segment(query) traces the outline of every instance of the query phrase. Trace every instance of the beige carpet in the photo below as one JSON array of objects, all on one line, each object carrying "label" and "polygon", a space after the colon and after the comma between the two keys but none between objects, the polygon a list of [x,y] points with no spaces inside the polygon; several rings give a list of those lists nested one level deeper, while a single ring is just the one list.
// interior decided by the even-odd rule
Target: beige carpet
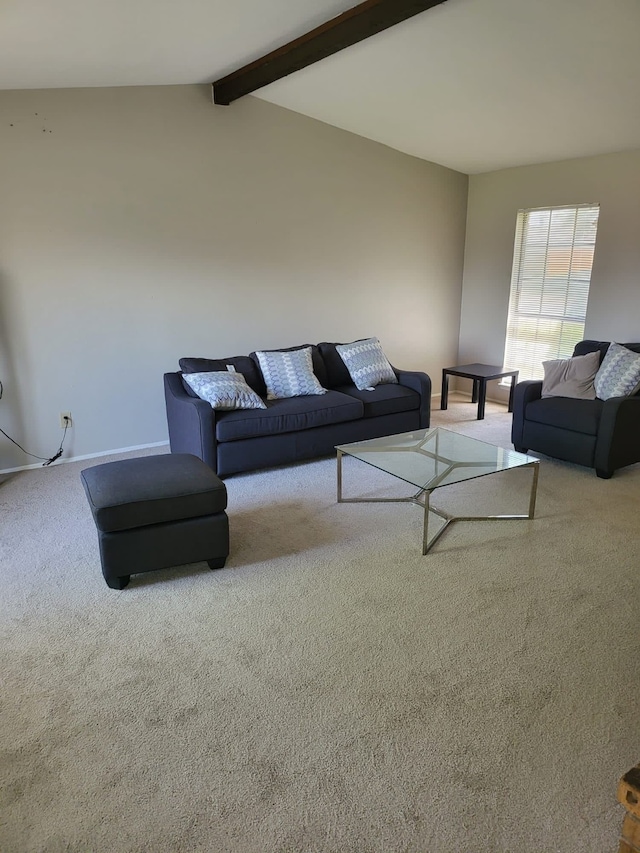
[{"label": "beige carpet", "polygon": [[[421,555],[421,513],[414,505],[335,504],[335,461],[325,460],[228,479],[232,551],[226,569],[213,573],[202,564],[135,577],[124,592],[108,590],[100,574],[96,535],[78,475],[85,462],[11,475],[0,484],[0,558],[2,566],[0,736],[0,850],[4,853],[174,853],[178,851],[258,853],[409,853],[567,853],[614,852],[623,815],[614,797],[618,777],[640,759],[639,717],[640,699],[640,465],[602,482],[592,471],[544,459],[541,466],[536,521],[453,524],[426,558]],[[445,413],[434,411],[433,422],[509,447],[510,417],[502,406],[489,406],[485,422],[474,421],[474,405],[457,402]],[[520,502],[524,509],[528,484],[515,471],[442,492],[440,503]],[[372,492],[382,487],[380,476],[354,460],[345,473],[347,488]]]}]

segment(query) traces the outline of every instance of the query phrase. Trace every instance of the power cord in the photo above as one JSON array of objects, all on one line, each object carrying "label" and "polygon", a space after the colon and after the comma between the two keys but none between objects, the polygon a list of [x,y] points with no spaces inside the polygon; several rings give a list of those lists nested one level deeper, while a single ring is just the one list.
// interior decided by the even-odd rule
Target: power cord
[{"label": "power cord", "polygon": [[[63,447],[68,427],[68,419],[65,419],[65,425],[63,435],[59,448],[53,456],[49,458],[39,456],[29,452],[10,436],[0,427],[0,431],[3,435],[23,452],[27,455],[38,460],[44,460],[42,468],[50,465],[62,456],[63,452]],[[0,380],[0,399],[2,398],[3,390],[2,382]]]}]

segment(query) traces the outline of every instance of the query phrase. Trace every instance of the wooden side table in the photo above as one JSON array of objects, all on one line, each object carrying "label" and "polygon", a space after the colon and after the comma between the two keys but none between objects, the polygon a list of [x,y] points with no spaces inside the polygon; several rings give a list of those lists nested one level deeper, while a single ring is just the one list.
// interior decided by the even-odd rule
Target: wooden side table
[{"label": "wooden side table", "polygon": [[486,386],[488,381],[511,376],[511,383],[508,407],[509,412],[513,412],[513,402],[515,386],[518,380],[519,370],[506,370],[500,366],[477,363],[470,364],[444,368],[442,374],[441,409],[446,411],[448,404],[448,379],[449,375],[472,379],[473,385],[472,402],[478,404],[477,419],[484,419],[486,396]]},{"label": "wooden side table", "polygon": [[618,800],[625,808],[627,812],[624,818],[620,842],[619,853],[640,853],[640,763],[626,773],[621,779],[618,785],[617,796]]}]

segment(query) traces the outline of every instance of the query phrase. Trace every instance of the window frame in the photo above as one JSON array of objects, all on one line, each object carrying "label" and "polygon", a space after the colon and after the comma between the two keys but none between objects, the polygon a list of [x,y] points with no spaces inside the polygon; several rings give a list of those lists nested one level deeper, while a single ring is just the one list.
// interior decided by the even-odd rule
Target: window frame
[{"label": "window frame", "polygon": [[[541,379],[543,375],[542,361],[571,356],[575,345],[584,335],[599,223],[600,203],[585,203],[520,209],[517,213],[503,362],[504,369],[519,369],[521,379]],[[534,214],[549,214],[546,240],[539,238],[545,227],[531,225]],[[573,226],[562,222],[561,214],[568,211],[574,213]],[[537,310],[523,310],[528,298],[530,304],[540,301]],[[518,326],[524,329],[528,323],[534,332],[518,334]],[[557,307],[564,299],[564,311]],[[545,259],[535,261],[536,253]],[[589,258],[588,270],[584,258]],[[558,223],[554,226],[554,214]],[[596,218],[590,223],[589,216]]]}]

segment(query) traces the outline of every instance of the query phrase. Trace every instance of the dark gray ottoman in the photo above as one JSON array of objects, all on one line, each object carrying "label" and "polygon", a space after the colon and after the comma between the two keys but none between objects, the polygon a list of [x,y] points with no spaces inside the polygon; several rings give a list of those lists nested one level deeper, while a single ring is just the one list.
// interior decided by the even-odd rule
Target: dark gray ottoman
[{"label": "dark gray ottoman", "polygon": [[228,518],[226,514],[227,494],[225,485],[204,462],[191,454],[166,454],[105,463],[82,470],[81,477],[97,527],[103,575],[109,587],[122,590],[128,583],[131,575],[184,564],[206,561],[211,569],[223,568],[229,552]]}]

